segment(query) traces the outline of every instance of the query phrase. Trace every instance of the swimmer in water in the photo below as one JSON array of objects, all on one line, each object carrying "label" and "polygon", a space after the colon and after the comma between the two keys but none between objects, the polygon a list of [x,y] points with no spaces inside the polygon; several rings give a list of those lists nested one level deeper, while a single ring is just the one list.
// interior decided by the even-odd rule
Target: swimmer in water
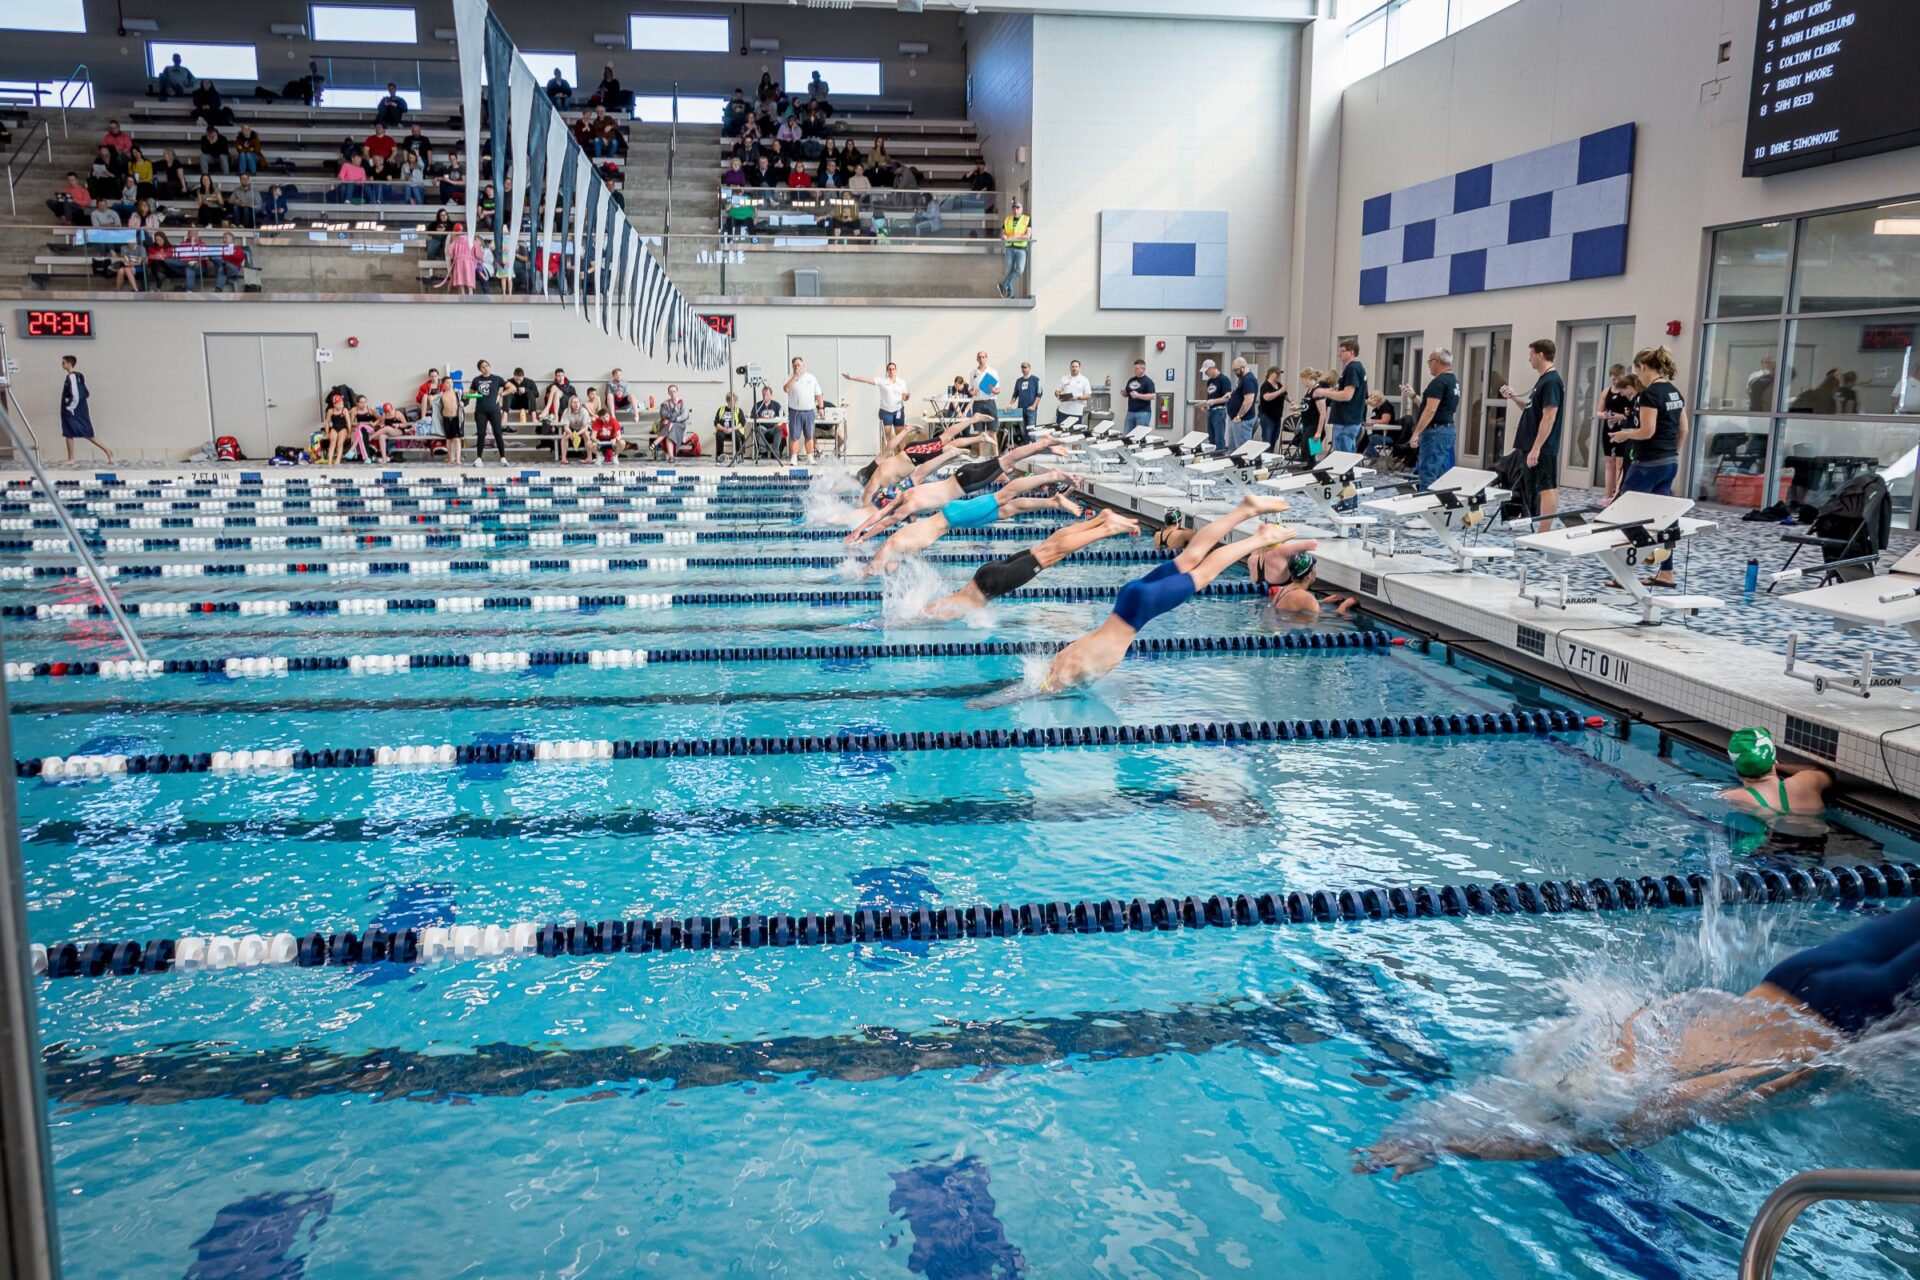
[{"label": "swimmer in water", "polygon": [[1119,589],[1111,615],[1093,631],[1067,645],[1055,655],[1038,690],[1020,684],[968,704],[976,709],[996,707],[1031,697],[1060,693],[1102,678],[1119,664],[1146,623],[1186,602],[1229,567],[1271,547],[1288,547],[1296,552],[1314,549],[1317,541],[1295,541],[1292,529],[1276,524],[1265,525],[1255,535],[1235,543],[1220,545],[1237,526],[1259,516],[1286,511],[1288,503],[1277,497],[1248,495],[1229,513],[1198,530],[1182,552]]},{"label": "swimmer in water", "polygon": [[1742,781],[1742,786],[1723,792],[1722,798],[1743,809],[1764,817],[1791,816],[1816,818],[1825,812],[1824,794],[1835,782],[1827,772],[1814,767],[1781,768],[1772,735],[1763,728],[1743,728],[1730,737],[1727,753]]},{"label": "swimmer in water", "polygon": [[[961,465],[948,477],[935,481],[925,478],[938,469],[933,463],[917,468],[911,477],[912,485],[906,485],[881,509],[871,513],[845,537],[848,545],[857,545],[882,531],[923,512],[935,509],[1018,477],[1011,464],[1044,451],[1067,452],[1066,447],[1049,438],[1033,444],[1021,446],[998,456]],[[960,450],[949,450],[935,461],[970,456]]]},{"label": "swimmer in water", "polygon": [[[1258,581],[1269,582],[1273,607],[1277,612],[1317,616],[1322,610],[1322,602],[1312,589],[1317,581],[1317,558],[1309,551],[1299,551],[1287,556],[1272,550],[1257,560]],[[1343,617],[1358,604],[1353,596],[1330,596],[1326,600]],[[1276,566],[1284,569],[1286,576],[1276,581],[1272,575]]]},{"label": "swimmer in water", "polygon": [[[1567,1099],[1557,1114],[1509,1126],[1475,1124],[1469,1133],[1416,1132],[1390,1137],[1360,1152],[1355,1173],[1395,1170],[1396,1178],[1430,1167],[1438,1157],[1528,1161],[1552,1159],[1577,1151],[1605,1152],[1650,1144],[1701,1119],[1731,1113],[1807,1081],[1836,1050],[1890,1029],[1920,991],[1920,903],[1897,912],[1875,916],[1828,942],[1788,957],[1768,973],[1764,981],[1737,999],[1721,993],[1694,993],[1719,997],[1681,1017],[1672,1017],[1668,1002],[1640,1009],[1619,1026],[1606,1065],[1622,1078],[1639,1070],[1652,1089],[1634,1096],[1622,1120],[1604,1131],[1575,1127],[1580,1101]],[[1483,1100],[1471,1106],[1481,1121],[1488,1115]]]},{"label": "swimmer in water", "polygon": [[[1002,519],[1043,510],[1062,510],[1078,518],[1083,511],[1068,495],[1075,479],[1058,470],[1018,478],[997,490],[951,501],[929,515],[907,524],[892,534],[863,569],[866,577],[891,571],[901,559],[923,552],[952,531],[986,527]],[[1025,496],[1057,484],[1066,488],[1049,496]]]},{"label": "swimmer in water", "polygon": [[1121,534],[1138,536],[1139,522],[1108,508],[1090,519],[1062,528],[1037,545],[980,567],[967,586],[927,605],[925,616],[946,621],[985,608],[989,602],[1029,583],[1038,573],[1100,540]]}]

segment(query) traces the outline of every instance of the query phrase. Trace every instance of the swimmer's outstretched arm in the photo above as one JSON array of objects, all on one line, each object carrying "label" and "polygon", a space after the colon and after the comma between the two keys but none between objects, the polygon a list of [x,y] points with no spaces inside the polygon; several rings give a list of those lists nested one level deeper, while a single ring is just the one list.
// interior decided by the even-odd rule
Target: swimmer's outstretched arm
[{"label": "swimmer's outstretched arm", "polygon": [[895,526],[921,510],[921,503],[909,499],[916,499],[920,490],[914,489],[899,497],[887,507],[869,514],[847,534],[844,540],[847,545],[858,545]]}]

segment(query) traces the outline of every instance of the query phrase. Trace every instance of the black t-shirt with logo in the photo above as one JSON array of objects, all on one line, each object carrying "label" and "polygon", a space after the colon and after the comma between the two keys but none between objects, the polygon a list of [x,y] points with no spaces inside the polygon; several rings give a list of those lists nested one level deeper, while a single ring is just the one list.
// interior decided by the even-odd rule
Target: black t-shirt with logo
[{"label": "black t-shirt with logo", "polygon": [[[1530,393],[1528,405],[1521,418],[1516,431],[1515,449],[1531,453],[1542,417],[1547,408],[1563,409],[1565,399],[1564,382],[1558,370],[1551,369],[1542,375]],[[1542,444],[1540,452],[1543,459],[1557,454],[1559,432],[1565,416],[1563,412],[1557,414],[1548,440]]]},{"label": "black t-shirt with logo", "polygon": [[1657,413],[1654,434],[1649,438],[1635,441],[1634,460],[1638,463],[1660,465],[1677,459],[1679,426],[1685,403],[1682,395],[1672,382],[1662,380],[1646,388],[1636,400],[1636,409],[1652,408]]},{"label": "black t-shirt with logo", "polygon": [[[1126,405],[1126,413],[1149,412],[1152,408],[1152,397],[1156,389],[1155,384],[1150,377],[1143,375],[1135,375],[1127,381],[1125,389],[1128,394]],[[1137,394],[1148,397],[1147,403],[1143,403],[1133,397]]]},{"label": "black t-shirt with logo", "polygon": [[1367,409],[1366,402],[1369,394],[1367,372],[1363,363],[1356,358],[1347,362],[1341,371],[1338,385],[1340,389],[1353,388],[1353,396],[1345,401],[1331,401],[1331,423],[1342,426],[1363,424]]},{"label": "black t-shirt with logo", "polygon": [[1436,407],[1432,420],[1428,423],[1429,428],[1450,427],[1454,425],[1460,397],[1458,379],[1452,372],[1435,375],[1430,381],[1422,394],[1422,399],[1436,401]]},{"label": "black t-shirt with logo", "polygon": [[497,404],[497,396],[505,385],[505,379],[495,374],[489,373],[476,376],[468,385],[469,390],[476,398],[476,408],[483,412],[487,411]]}]

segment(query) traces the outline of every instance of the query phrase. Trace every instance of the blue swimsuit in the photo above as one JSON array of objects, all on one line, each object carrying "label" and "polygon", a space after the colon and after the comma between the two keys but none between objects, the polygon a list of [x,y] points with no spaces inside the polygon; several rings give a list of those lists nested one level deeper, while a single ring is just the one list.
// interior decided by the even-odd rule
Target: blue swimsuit
[{"label": "blue swimsuit", "polygon": [[1824,1020],[1852,1035],[1893,1014],[1920,985],[1920,902],[1892,914],[1875,917],[1828,942],[1791,956],[1769,972],[1765,980],[1802,1000]]},{"label": "blue swimsuit", "polygon": [[957,530],[991,525],[998,517],[998,496],[992,492],[954,500],[944,505],[942,511],[951,529]]},{"label": "blue swimsuit", "polygon": [[1197,588],[1191,575],[1178,569],[1177,561],[1170,558],[1139,578],[1123,586],[1115,597],[1113,615],[1137,632],[1153,619],[1183,604],[1195,594]]}]

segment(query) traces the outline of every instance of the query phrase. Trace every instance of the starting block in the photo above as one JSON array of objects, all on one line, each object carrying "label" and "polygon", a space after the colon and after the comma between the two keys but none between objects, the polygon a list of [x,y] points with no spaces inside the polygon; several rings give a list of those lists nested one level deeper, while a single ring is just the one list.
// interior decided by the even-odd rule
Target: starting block
[{"label": "starting block", "polygon": [[1269,456],[1264,440],[1251,439],[1227,454],[1209,455],[1190,462],[1183,472],[1190,499],[1197,499],[1218,486],[1242,490],[1254,480],[1263,476],[1262,465]]},{"label": "starting block", "polygon": [[1373,475],[1373,470],[1363,465],[1363,455],[1352,452],[1334,452],[1321,456],[1309,470],[1260,481],[1258,486],[1289,498],[1302,498],[1332,527],[1337,537],[1346,538],[1379,522],[1379,516],[1354,514],[1360,495],[1372,491],[1359,486],[1360,478]]},{"label": "starting block", "polygon": [[1486,508],[1504,502],[1511,494],[1494,486],[1494,472],[1457,466],[1437,477],[1430,489],[1364,502],[1363,506],[1388,518],[1386,545],[1383,549],[1368,542],[1367,549],[1388,557],[1397,556],[1396,535],[1401,522],[1417,518],[1429,527],[1445,547],[1458,572],[1470,572],[1476,561],[1513,556],[1512,548],[1468,545],[1462,536],[1492,522]]},{"label": "starting block", "polygon": [[[1542,552],[1561,561],[1590,555],[1598,559],[1627,591],[1644,624],[1657,625],[1669,614],[1690,614],[1724,605],[1720,598],[1708,596],[1654,596],[1637,575],[1641,566],[1657,568],[1671,560],[1674,549],[1684,540],[1715,528],[1714,523],[1684,516],[1694,505],[1693,499],[1630,492],[1617,498],[1587,524],[1517,537],[1515,546]],[[1576,604],[1599,603],[1598,595],[1573,595],[1564,572],[1557,587],[1530,587],[1523,576],[1519,593],[1536,604],[1564,609]]]},{"label": "starting block", "polygon": [[[1897,627],[1920,639],[1920,548],[1899,559],[1886,574],[1777,597],[1787,604],[1827,614],[1837,631],[1844,633],[1861,628]],[[1801,637],[1797,631],[1790,635],[1785,675],[1812,683],[1818,693],[1832,689],[1865,699],[1877,688],[1920,688],[1920,674],[1875,675],[1873,652],[1864,653],[1858,674],[1846,675],[1797,667],[1797,648]]]}]

